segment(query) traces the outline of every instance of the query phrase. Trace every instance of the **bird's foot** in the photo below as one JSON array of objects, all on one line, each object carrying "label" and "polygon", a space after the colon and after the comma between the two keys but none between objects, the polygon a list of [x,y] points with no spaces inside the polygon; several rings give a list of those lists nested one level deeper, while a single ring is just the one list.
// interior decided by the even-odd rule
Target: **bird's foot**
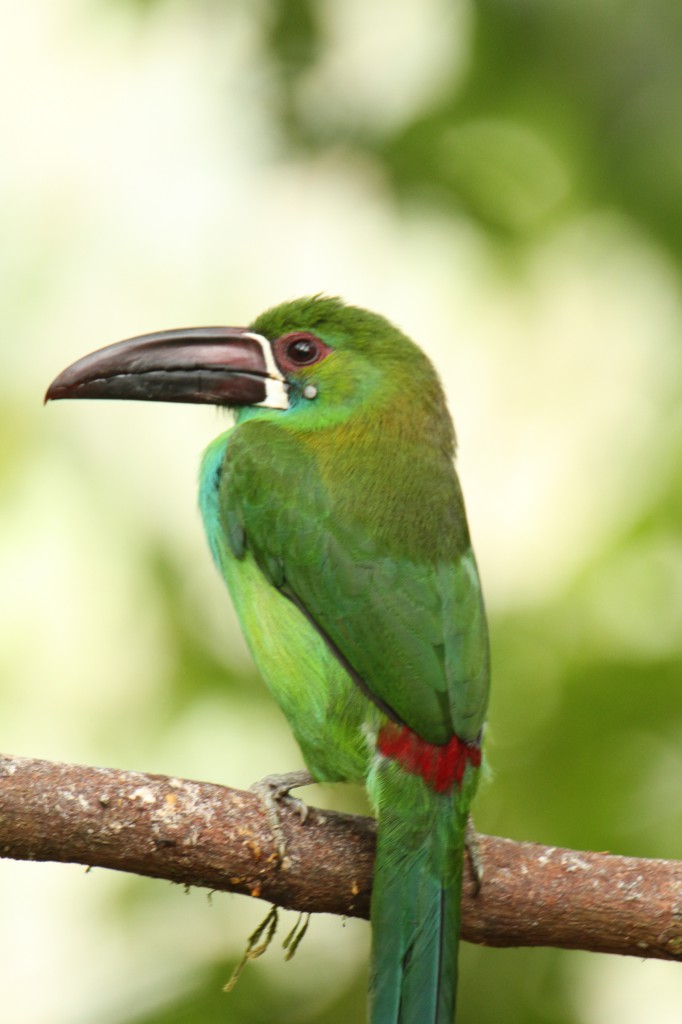
[{"label": "bird's foot", "polygon": [[468,854],[468,862],[474,886],[474,896],[478,895],[482,885],[484,873],[484,868],[479,837],[474,825],[472,817],[468,816],[464,840],[465,848]]},{"label": "bird's foot", "polygon": [[284,804],[298,815],[301,823],[305,823],[309,812],[308,806],[300,799],[289,795],[292,789],[312,784],[314,780],[308,771],[301,770],[281,775],[273,775],[267,776],[252,785],[250,790],[258,795],[263,805],[266,815],[275,843],[280,860],[283,861],[286,853],[286,843],[281,822],[280,805]]}]

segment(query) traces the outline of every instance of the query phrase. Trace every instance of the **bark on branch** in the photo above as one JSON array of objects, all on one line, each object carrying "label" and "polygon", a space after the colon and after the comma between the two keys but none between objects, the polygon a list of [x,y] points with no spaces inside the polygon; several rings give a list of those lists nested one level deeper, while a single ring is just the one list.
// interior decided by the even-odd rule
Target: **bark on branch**
[{"label": "bark on branch", "polygon": [[[256,795],[211,784],[153,775],[62,764],[0,755],[0,855],[6,858],[80,863],[170,880],[181,884],[249,894],[290,909],[368,917],[374,850],[374,824],[370,819],[312,809],[305,825],[283,807],[282,823],[287,843],[286,863],[279,863],[261,804]],[[485,875],[481,892],[476,897],[466,871],[462,936],[470,941],[495,946],[556,946],[682,961],[682,862],[634,858],[574,851],[480,836]]]}]

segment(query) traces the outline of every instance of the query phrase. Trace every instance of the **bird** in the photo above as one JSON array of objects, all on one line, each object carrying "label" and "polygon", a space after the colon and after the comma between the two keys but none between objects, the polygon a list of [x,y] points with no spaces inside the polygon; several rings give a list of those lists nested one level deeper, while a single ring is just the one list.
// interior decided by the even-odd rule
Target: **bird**
[{"label": "bird", "polygon": [[455,433],[439,377],[422,349],[384,317],[325,294],[277,304],[246,327],[193,327],[146,334],[109,345],[73,363],[50,384],[45,400],[87,398],[203,403],[231,408],[234,424],[208,445],[201,463],[199,501],[210,549],[229,591],[254,661],[294,732],[312,781],[350,781],[364,785],[377,821],[377,846],[370,912],[372,932],[369,1007],[370,1024],[451,1024],[455,1014],[464,853],[476,851],[468,818],[481,771],[483,733],[490,679],[489,639],[482,591],[455,465]]}]

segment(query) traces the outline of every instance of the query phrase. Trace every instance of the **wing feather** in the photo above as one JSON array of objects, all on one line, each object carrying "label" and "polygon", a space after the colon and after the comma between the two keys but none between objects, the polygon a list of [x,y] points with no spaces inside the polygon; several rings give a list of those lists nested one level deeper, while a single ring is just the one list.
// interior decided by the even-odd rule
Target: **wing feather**
[{"label": "wing feather", "polygon": [[265,423],[248,431],[239,428],[229,437],[219,502],[225,536],[238,558],[248,547],[267,579],[295,602],[346,663],[371,699],[430,743],[446,743],[455,733],[468,742],[480,734],[487,701],[488,677],[488,642],[478,574],[468,541],[454,559],[429,561],[390,551],[361,515],[340,514],[335,495],[323,482],[312,455],[290,435]]}]

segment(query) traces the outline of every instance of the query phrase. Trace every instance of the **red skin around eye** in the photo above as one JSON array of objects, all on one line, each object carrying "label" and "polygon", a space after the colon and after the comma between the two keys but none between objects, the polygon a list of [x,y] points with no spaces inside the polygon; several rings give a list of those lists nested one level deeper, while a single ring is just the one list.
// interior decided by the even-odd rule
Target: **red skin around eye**
[{"label": "red skin around eye", "polygon": [[[333,349],[311,332],[297,331],[280,336],[273,344],[274,355],[281,370],[285,373],[297,371],[306,366],[314,365],[326,357]],[[317,355],[305,361],[298,361],[289,354],[290,347],[298,341],[306,341],[314,345],[317,351]]]}]

